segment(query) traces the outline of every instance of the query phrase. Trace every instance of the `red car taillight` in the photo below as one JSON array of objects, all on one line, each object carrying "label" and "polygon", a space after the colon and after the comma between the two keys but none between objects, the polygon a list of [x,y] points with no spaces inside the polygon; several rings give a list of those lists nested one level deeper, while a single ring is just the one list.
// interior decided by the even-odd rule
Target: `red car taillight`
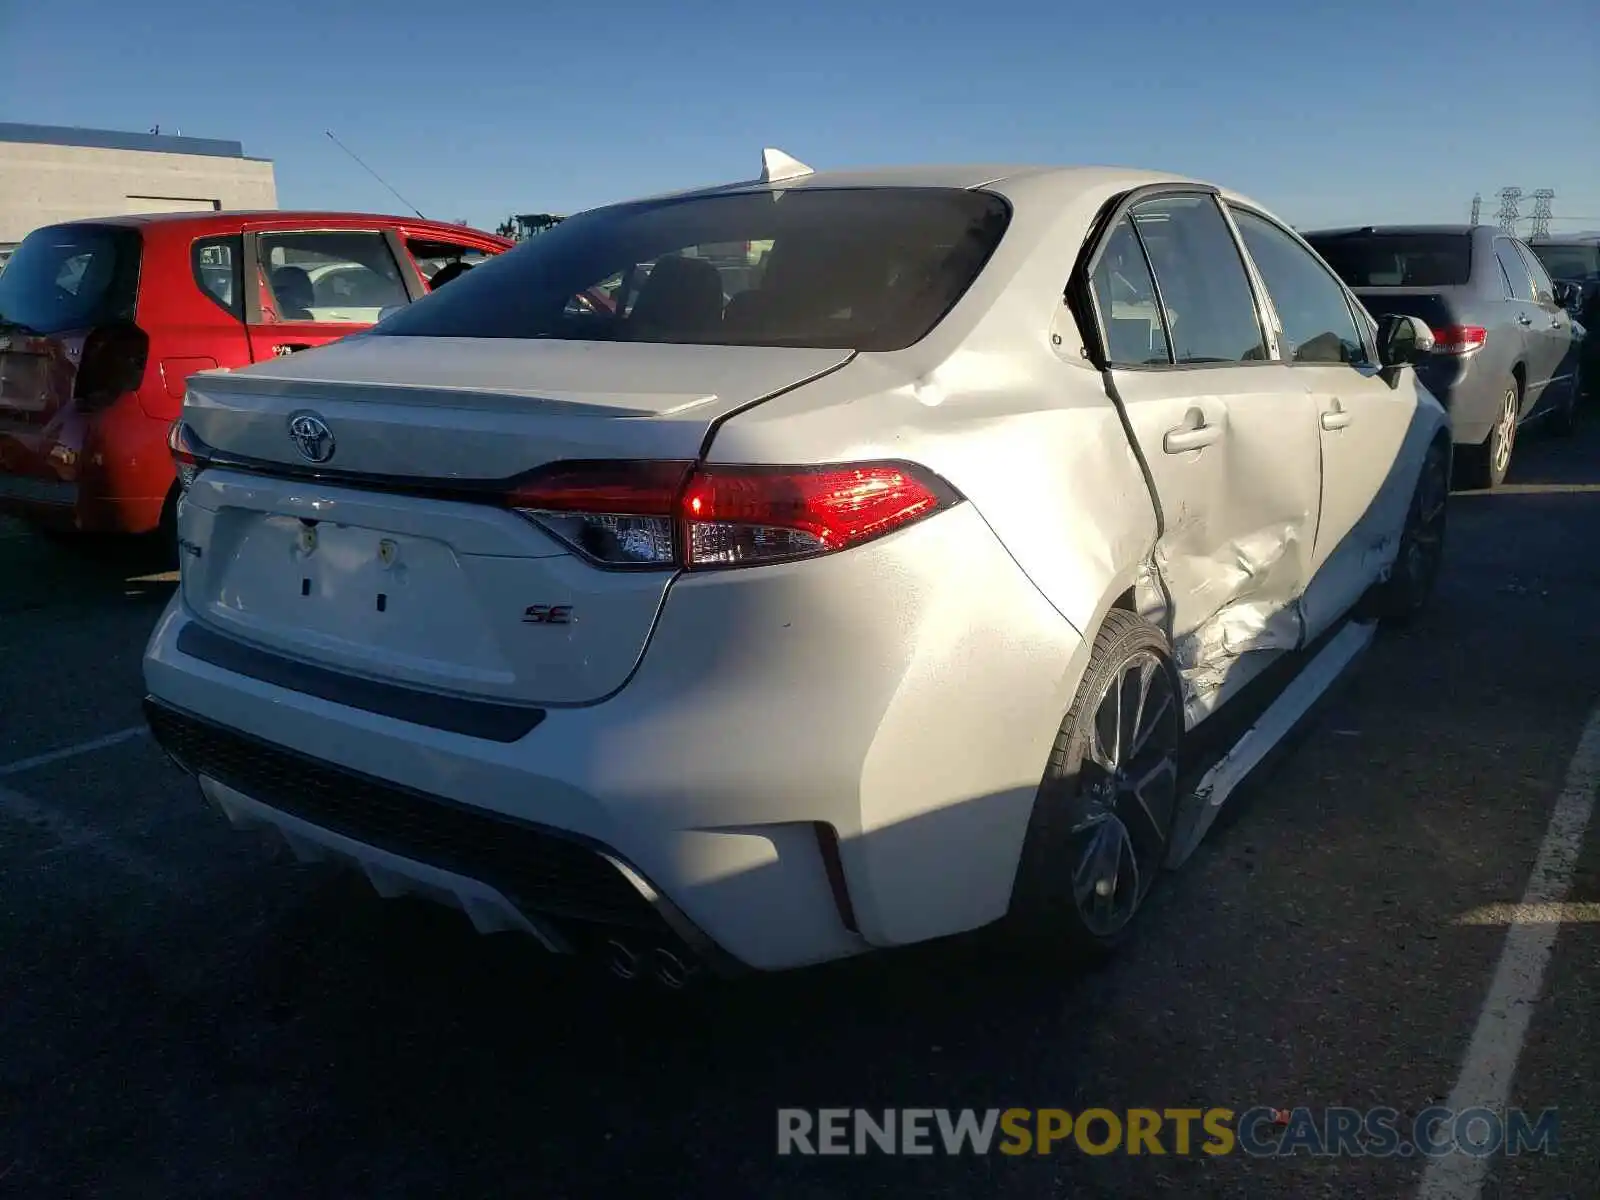
[{"label": "red car taillight", "polygon": [[1481,349],[1486,342],[1488,332],[1484,327],[1470,326],[1446,326],[1434,330],[1434,344],[1431,348],[1431,353],[1458,356],[1466,355]]},{"label": "red car taillight", "polygon": [[82,347],[74,385],[74,398],[80,411],[91,412],[106,407],[122,395],[137,390],[143,379],[148,360],[149,338],[145,332],[129,321],[95,328],[86,338]]},{"label": "red car taillight", "polygon": [[558,462],[522,482],[507,498],[508,505],[597,564],[617,567],[710,569],[788,561],[845,549],[896,530],[957,503],[962,498],[946,482],[913,464],[890,462],[835,464],[815,467],[706,465],[698,467],[686,462],[619,462]]}]

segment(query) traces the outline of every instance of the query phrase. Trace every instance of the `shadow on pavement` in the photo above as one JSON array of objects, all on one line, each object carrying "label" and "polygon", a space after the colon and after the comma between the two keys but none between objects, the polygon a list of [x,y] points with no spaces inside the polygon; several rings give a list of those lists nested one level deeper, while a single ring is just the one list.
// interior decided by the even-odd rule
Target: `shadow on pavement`
[{"label": "shadow on pavement", "polygon": [[44,535],[9,522],[0,524],[0,614],[71,605],[103,605],[108,602],[165,603],[175,587],[177,575],[171,552],[157,540]]}]

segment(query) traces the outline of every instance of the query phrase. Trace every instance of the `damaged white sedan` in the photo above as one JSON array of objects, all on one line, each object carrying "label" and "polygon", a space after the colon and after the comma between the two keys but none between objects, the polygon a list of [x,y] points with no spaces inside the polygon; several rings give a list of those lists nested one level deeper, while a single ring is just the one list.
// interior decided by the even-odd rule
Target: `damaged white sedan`
[{"label": "damaged white sedan", "polygon": [[[186,489],[178,515],[183,579],[146,652],[147,716],[160,742],[235,822],[276,827],[301,853],[353,861],[387,894],[416,892],[459,905],[481,930],[521,929],[556,951],[598,951],[618,974],[680,983],[700,967],[783,969],[1010,921],[1064,947],[1107,950],[1123,939],[1161,869],[1183,861],[1236,781],[1388,617],[1405,620],[1427,602],[1442,558],[1451,438],[1447,416],[1410,369],[1432,334],[1411,317],[1375,324],[1318,256],[1280,220],[1242,196],[1191,180],[1119,169],[939,168],[822,174],[770,151],[760,180],[587,211],[360,335],[230,374],[195,375],[172,442]],[[1306,662],[1241,742],[1196,779],[1190,740],[1275,660]]]}]

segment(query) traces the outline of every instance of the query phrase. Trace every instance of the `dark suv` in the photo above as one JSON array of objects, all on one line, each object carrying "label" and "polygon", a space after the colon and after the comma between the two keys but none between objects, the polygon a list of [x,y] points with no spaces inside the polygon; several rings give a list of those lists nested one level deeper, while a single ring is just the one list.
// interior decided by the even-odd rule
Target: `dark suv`
[{"label": "dark suv", "polygon": [[1534,253],[1521,241],[1492,226],[1440,225],[1371,227],[1315,231],[1304,236],[1354,291],[1373,315],[1404,314],[1422,319],[1432,328],[1437,344],[1417,367],[1420,380],[1451,412],[1458,455],[1458,478],[1468,486],[1493,488],[1505,479],[1519,425],[1538,417],[1560,432],[1572,431],[1579,389],[1579,336],[1564,305],[1574,301],[1574,286],[1554,283]]},{"label": "dark suv", "polygon": [[1582,379],[1590,398],[1600,397],[1600,234],[1537,239],[1528,244],[1554,281],[1572,284],[1582,290],[1580,295],[1570,309],[1586,329],[1582,355]]}]

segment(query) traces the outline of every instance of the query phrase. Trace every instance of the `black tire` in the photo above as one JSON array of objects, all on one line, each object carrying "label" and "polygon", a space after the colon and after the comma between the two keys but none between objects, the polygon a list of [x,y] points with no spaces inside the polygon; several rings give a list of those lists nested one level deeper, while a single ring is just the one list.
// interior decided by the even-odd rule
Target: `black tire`
[{"label": "black tire", "polygon": [[1435,442],[1427,453],[1410,503],[1395,562],[1389,578],[1377,587],[1373,596],[1374,615],[1392,625],[1404,626],[1421,614],[1431,600],[1444,556],[1449,491],[1448,448],[1444,442]]},{"label": "black tire", "polygon": [[[1514,378],[1508,382],[1502,397],[1500,415],[1489,435],[1481,445],[1462,448],[1457,464],[1457,475],[1464,487],[1476,490],[1493,490],[1503,484],[1509,469],[1519,421],[1522,395],[1520,381]],[[1508,408],[1519,415],[1507,422]]]},{"label": "black tire", "polygon": [[[1178,755],[1184,727],[1181,685],[1165,635],[1132,613],[1114,609],[1102,625],[1071,710],[1063,720],[1035,799],[1012,898],[1012,925],[1034,946],[1068,961],[1107,956],[1125,941],[1164,862],[1178,801]],[[1119,773],[1106,770],[1112,728],[1111,709],[1120,699],[1124,705],[1115,752],[1124,769]],[[1128,704],[1140,697],[1144,700],[1128,718]],[[1126,735],[1131,752],[1124,754],[1121,737]],[[1143,780],[1142,796],[1130,786]]]}]

